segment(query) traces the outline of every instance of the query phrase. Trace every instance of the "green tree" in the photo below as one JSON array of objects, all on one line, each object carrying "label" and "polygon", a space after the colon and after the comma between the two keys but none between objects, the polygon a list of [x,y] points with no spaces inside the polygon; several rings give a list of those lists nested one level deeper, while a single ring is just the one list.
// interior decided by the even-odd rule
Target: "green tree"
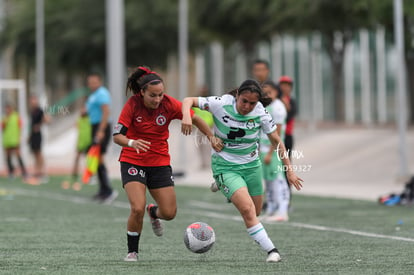
[{"label": "green tree", "polygon": [[177,0],[156,0],[146,1],[126,0],[125,5],[126,31],[127,63],[130,66],[146,64],[152,67],[156,66],[165,67],[168,55],[177,52],[178,45],[178,41],[177,37],[178,33],[178,9]]},{"label": "green tree", "polygon": [[375,0],[291,0],[263,0],[251,1],[229,0],[211,0],[201,2],[193,1],[197,6],[194,12],[198,19],[198,23],[205,36],[211,39],[218,39],[226,44],[236,41],[241,41],[248,57],[248,67],[250,67],[254,53],[254,46],[261,40],[268,40],[273,34],[278,33],[306,34],[317,31],[321,34],[323,41],[323,46],[330,58],[332,69],[332,79],[335,102],[336,119],[344,120],[343,100],[344,96],[343,81],[343,68],[345,48],[347,43],[352,39],[355,32],[362,28],[371,28],[376,26],[377,20],[371,6],[375,6]]},{"label": "green tree", "polygon": [[[74,70],[87,71],[94,68],[102,68],[104,64],[105,50],[105,31],[104,26],[105,12],[101,0],[61,0],[57,1],[45,1],[45,54],[47,70],[51,73],[58,68],[64,68],[64,70]],[[17,0],[13,2],[13,12],[6,17],[6,26],[4,34],[5,38],[5,45],[12,45],[14,48],[15,63],[19,64],[23,63],[31,67],[34,67],[36,46],[35,43],[35,1]]]},{"label": "green tree", "polygon": [[343,79],[344,57],[346,45],[351,41],[356,31],[362,28],[370,29],[376,27],[377,23],[374,10],[372,8],[376,2],[375,0],[337,0],[333,1],[329,0],[300,0],[296,1],[280,0],[283,12],[274,11],[276,16],[277,13],[282,23],[281,27],[287,31],[292,31],[295,33],[307,33],[316,31],[321,34],[324,47],[329,56],[332,69],[332,78],[336,120],[344,120],[344,86]]},{"label": "green tree", "polygon": [[276,17],[271,14],[271,10],[275,10],[278,5],[278,1],[268,0],[242,1],[238,0],[217,0],[201,1],[191,0],[192,10],[192,14],[198,27],[200,39],[210,40],[218,40],[228,46],[238,40],[241,43],[248,59],[247,64],[248,68],[251,67],[254,57],[254,52],[257,42],[261,40],[269,39],[271,33],[278,21]]},{"label": "green tree", "polygon": [[[47,82],[52,82],[56,76],[56,71],[63,71],[67,73],[84,73],[91,71],[105,72],[106,59],[105,0],[45,0],[45,46]],[[177,0],[161,0],[143,1],[125,0],[125,22],[127,66],[145,64],[155,67],[164,67],[169,54],[176,52],[177,48]],[[14,62],[19,66],[34,68],[35,62],[35,0],[13,0],[4,24],[5,28],[1,35],[3,47],[14,47]]]}]

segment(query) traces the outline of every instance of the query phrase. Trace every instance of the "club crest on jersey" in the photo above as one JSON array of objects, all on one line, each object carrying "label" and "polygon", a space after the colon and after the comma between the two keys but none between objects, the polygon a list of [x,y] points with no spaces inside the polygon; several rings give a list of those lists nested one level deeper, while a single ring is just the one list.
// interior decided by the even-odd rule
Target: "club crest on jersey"
[{"label": "club crest on jersey", "polygon": [[166,117],[160,114],[160,115],[157,116],[156,121],[157,125],[161,126],[165,124],[167,120],[166,121]]},{"label": "club crest on jersey", "polygon": [[250,130],[254,128],[255,128],[255,123],[253,119],[249,119],[246,123],[246,128]]},{"label": "club crest on jersey", "polygon": [[134,167],[130,167],[128,170],[128,174],[134,176],[138,174],[138,169],[137,169]]},{"label": "club crest on jersey", "polygon": [[203,105],[203,109],[207,111],[209,110],[209,105],[210,104],[206,103]]}]

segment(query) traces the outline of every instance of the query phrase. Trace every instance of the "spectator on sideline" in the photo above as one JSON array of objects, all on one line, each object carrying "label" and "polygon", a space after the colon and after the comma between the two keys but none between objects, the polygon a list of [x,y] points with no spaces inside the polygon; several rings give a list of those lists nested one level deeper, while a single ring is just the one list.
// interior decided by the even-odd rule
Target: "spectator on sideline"
[{"label": "spectator on sideline", "polygon": [[261,86],[265,81],[270,80],[269,77],[270,71],[268,62],[264,60],[259,59],[255,61],[254,60],[252,72],[254,79],[258,81]]},{"label": "spectator on sideline", "polygon": [[[272,145],[266,134],[262,133],[260,143],[260,148],[263,171],[263,176],[265,181],[266,191],[266,198],[267,204],[265,221],[288,221],[288,209],[290,197],[290,191],[289,186],[286,180],[284,166],[281,158],[277,154],[278,148]],[[272,100],[271,104],[266,107],[266,109],[272,117],[277,126],[276,130],[282,141],[284,139],[286,124],[287,111],[285,106],[280,99],[281,95],[280,88],[272,81],[267,81],[262,85],[263,93]]]},{"label": "spectator on sideline", "polygon": [[51,119],[49,115],[44,112],[40,105],[38,97],[35,95],[30,96],[30,114],[31,122],[30,126],[29,143],[31,151],[35,158],[34,177],[36,180],[40,180],[42,183],[46,183],[48,180],[45,169],[45,164],[44,157],[42,151],[42,125],[45,123],[49,123]]},{"label": "spectator on sideline", "polygon": [[76,146],[76,154],[72,174],[73,180],[77,180],[79,175],[79,164],[80,156],[86,154],[92,142],[92,135],[91,131],[92,131],[91,125],[87,111],[85,106],[81,106],[80,115],[77,120],[76,125],[78,132],[78,136]]},{"label": "spectator on sideline", "polygon": [[6,102],[5,109],[6,115],[2,121],[2,129],[3,147],[6,153],[6,160],[8,168],[8,178],[15,178],[15,170],[13,165],[12,156],[15,155],[18,161],[23,179],[27,179],[27,171],[21,156],[20,151],[21,130],[22,126],[22,122],[19,115],[12,104]]},{"label": "spectator on sideline", "polygon": [[92,72],[87,78],[87,85],[91,92],[86,103],[86,107],[90,121],[92,130],[91,133],[92,142],[100,145],[101,149],[97,174],[99,189],[97,193],[93,197],[93,199],[108,204],[112,202],[118,195],[118,192],[112,188],[109,178],[107,169],[105,165],[104,159],[111,135],[111,126],[109,121],[111,100],[109,91],[103,85],[101,75]]}]

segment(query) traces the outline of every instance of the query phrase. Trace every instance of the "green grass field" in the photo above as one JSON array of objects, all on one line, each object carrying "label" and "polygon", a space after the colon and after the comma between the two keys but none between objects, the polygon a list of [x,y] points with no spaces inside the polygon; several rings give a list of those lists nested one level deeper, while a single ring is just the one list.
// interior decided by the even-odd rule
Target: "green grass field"
[{"label": "green grass field", "polygon": [[[24,184],[19,181],[0,180],[0,274],[217,274],[414,274],[414,209],[405,207],[384,207],[374,202],[294,195],[293,210],[290,216],[290,222],[281,224],[265,224],[268,233],[279,249],[283,259],[281,263],[265,264],[265,254],[249,237],[234,207],[226,202],[222,194],[210,192],[207,188],[177,186],[178,214],[173,221],[165,222],[164,237],[157,237],[153,234],[146,216],[141,239],[139,261],[134,263],[121,261],[126,254],[126,221],[129,209],[126,197],[118,180],[113,183],[120,190],[120,197],[111,205],[101,205],[90,200],[98,186],[84,186],[81,191],[65,190],[61,188],[62,177],[52,177],[48,184],[35,186]],[[203,221],[215,228],[216,242],[210,251],[204,254],[194,254],[187,250],[183,242],[183,233],[186,226],[194,221]]]}]

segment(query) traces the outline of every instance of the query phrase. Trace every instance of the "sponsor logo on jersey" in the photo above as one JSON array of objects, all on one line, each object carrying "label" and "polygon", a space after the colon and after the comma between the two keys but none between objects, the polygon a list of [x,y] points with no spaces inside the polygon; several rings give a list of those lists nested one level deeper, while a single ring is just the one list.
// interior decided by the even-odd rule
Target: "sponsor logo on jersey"
[{"label": "sponsor logo on jersey", "polygon": [[230,139],[235,140],[236,138],[240,138],[245,136],[246,134],[245,130],[243,129],[232,127],[231,126],[231,131],[227,134],[227,138]]},{"label": "sponsor logo on jersey", "polygon": [[156,121],[157,125],[161,126],[165,124],[167,122],[166,117],[160,114],[160,115],[157,116]]},{"label": "sponsor logo on jersey", "polygon": [[128,174],[134,176],[138,174],[138,169],[137,169],[134,167],[130,167],[128,170]]}]

